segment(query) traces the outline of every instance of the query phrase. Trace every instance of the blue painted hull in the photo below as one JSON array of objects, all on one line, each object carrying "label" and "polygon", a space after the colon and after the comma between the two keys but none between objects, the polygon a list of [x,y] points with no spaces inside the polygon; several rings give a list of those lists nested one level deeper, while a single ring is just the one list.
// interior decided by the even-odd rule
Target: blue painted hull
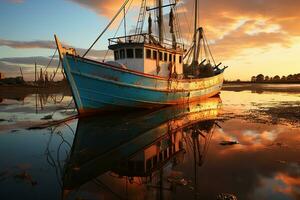
[{"label": "blue painted hull", "polygon": [[101,110],[112,110],[122,108],[151,108],[161,106],[179,104],[190,102],[213,96],[220,92],[223,82],[223,74],[221,73],[215,76],[209,78],[176,80],[178,79],[169,79],[120,68],[103,63],[94,61],[76,56],[66,55],[62,59],[63,67],[71,87],[77,108],[80,114],[84,114]]}]

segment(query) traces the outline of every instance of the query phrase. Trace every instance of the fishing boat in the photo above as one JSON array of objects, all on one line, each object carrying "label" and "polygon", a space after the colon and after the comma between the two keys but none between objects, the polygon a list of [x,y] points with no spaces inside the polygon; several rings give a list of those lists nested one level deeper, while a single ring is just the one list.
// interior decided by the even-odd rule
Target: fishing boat
[{"label": "fishing boat", "polygon": [[[193,41],[189,48],[185,48],[184,44],[179,42],[180,34],[181,36],[178,16],[176,11],[178,4],[176,0],[164,5],[162,0],[157,0],[155,4],[149,7],[146,0],[141,0],[141,6],[136,27],[134,34],[110,38],[109,41],[108,49],[113,51],[113,60],[101,62],[86,58],[87,55],[96,43],[121,13],[124,13],[124,19],[131,4],[126,8],[129,0],[126,0],[107,26],[91,46],[82,56],[78,55],[74,48],[64,48],[55,34],[55,39],[61,62],[72,92],[77,109],[80,114],[86,114],[91,112],[107,110],[114,110],[124,108],[152,108],[170,105],[182,104],[207,98],[219,94],[223,83],[223,73],[226,67],[220,68],[221,63],[216,64],[205,36],[203,28],[198,26],[198,13],[199,7],[198,0],[195,0],[194,23]],[[167,34],[164,24],[164,15],[163,11],[168,8],[170,9],[169,18],[169,26],[170,30]],[[152,28],[152,21],[154,21],[157,28],[157,33],[153,33]],[[148,30],[144,31],[143,27],[146,20],[148,25]],[[170,40],[164,37],[168,34],[172,39]],[[157,20],[152,20],[153,15],[156,15]],[[148,13],[148,20],[145,19]]]}]

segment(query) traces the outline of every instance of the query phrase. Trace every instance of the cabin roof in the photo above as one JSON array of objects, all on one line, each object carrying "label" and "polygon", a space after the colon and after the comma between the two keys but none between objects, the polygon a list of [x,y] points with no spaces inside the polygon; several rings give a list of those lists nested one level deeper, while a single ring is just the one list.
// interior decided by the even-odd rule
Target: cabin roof
[{"label": "cabin roof", "polygon": [[158,50],[171,52],[174,53],[182,54],[185,52],[184,47],[184,45],[179,43],[176,44],[176,50],[173,46],[172,42],[168,40],[165,40],[164,43],[160,44],[157,39],[156,36],[150,35],[145,33],[145,34],[130,35],[126,36],[119,37],[113,38],[109,38],[109,44],[108,48],[112,50],[123,48],[138,47],[144,48],[144,47]]},{"label": "cabin roof", "polygon": [[181,54],[185,53],[184,52],[184,50],[179,48],[176,49],[163,47],[160,45],[155,44],[139,43],[120,43],[116,44],[113,44],[108,46],[109,49],[111,50],[115,50],[123,48],[148,48],[162,51],[174,53]]}]

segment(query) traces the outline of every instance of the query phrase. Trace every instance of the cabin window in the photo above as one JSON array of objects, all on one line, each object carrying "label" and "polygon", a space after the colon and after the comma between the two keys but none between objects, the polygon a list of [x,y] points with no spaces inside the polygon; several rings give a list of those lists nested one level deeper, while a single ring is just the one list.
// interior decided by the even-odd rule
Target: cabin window
[{"label": "cabin window", "polygon": [[118,60],[119,58],[119,51],[117,50],[114,51],[114,56],[115,60]]},{"label": "cabin window", "polygon": [[163,53],[161,52],[159,52],[159,60],[162,61],[163,57]]},{"label": "cabin window", "polygon": [[[135,50],[135,58],[143,58],[143,49],[138,48],[136,49]],[[150,52],[150,58],[151,56],[151,50]]]},{"label": "cabin window", "polygon": [[173,55],[173,61],[175,64],[176,60],[176,55]]},{"label": "cabin window", "polygon": [[125,51],[126,50],[122,49],[120,51],[120,59],[124,59],[125,57]]},{"label": "cabin window", "polygon": [[133,49],[126,49],[126,54],[127,58],[134,58]]},{"label": "cabin window", "polygon": [[182,56],[179,56],[179,63],[182,63]]},{"label": "cabin window", "polygon": [[172,62],[172,54],[169,54],[169,62]]},{"label": "cabin window", "polygon": [[164,53],[164,61],[167,61],[167,53]]},{"label": "cabin window", "polygon": [[146,58],[151,59],[151,50],[150,49],[146,49]]},{"label": "cabin window", "polygon": [[157,57],[157,51],[154,50],[153,53],[153,59],[155,59],[156,61]]}]

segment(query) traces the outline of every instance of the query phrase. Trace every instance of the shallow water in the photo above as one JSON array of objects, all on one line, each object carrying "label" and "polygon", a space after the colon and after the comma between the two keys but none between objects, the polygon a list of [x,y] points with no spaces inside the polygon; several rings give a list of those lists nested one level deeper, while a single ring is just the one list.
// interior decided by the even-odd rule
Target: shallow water
[{"label": "shallow water", "polygon": [[257,92],[248,90],[236,91],[222,91],[220,98],[213,98],[203,102],[151,111],[147,110],[129,113],[111,113],[100,116],[82,118],[40,127],[38,126],[48,121],[64,119],[75,114],[70,96],[63,97],[59,94],[48,96],[30,95],[21,101],[4,99],[0,104],[0,199],[217,199],[221,196],[232,195],[239,199],[283,199],[300,199],[300,93],[268,92]]}]

